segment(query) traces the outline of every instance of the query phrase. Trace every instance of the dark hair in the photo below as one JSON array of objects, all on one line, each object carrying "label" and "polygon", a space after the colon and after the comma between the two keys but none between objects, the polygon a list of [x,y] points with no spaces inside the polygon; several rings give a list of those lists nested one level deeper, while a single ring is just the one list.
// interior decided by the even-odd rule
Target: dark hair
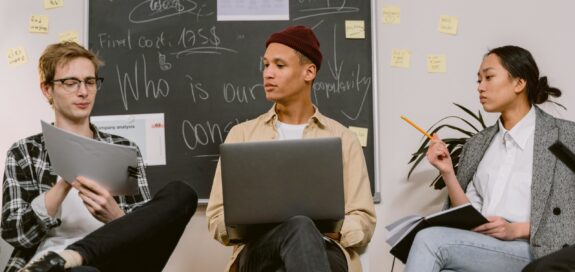
[{"label": "dark hair", "polygon": [[558,88],[550,87],[546,76],[539,77],[539,70],[535,61],[530,52],[518,46],[507,45],[490,50],[486,55],[495,54],[499,59],[502,66],[507,70],[511,77],[525,80],[528,97],[530,104],[540,104],[547,101],[550,95],[554,97],[558,97],[561,96],[561,92]]}]

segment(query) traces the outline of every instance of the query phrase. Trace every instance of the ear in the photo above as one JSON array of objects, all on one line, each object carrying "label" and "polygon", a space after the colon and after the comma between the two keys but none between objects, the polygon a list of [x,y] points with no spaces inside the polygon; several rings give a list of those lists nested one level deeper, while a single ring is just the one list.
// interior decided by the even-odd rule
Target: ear
[{"label": "ear", "polygon": [[306,66],[304,70],[304,80],[307,82],[311,82],[316,78],[317,74],[317,68],[315,64],[306,64]]},{"label": "ear", "polygon": [[515,84],[514,92],[517,94],[518,94],[525,90],[526,92],[526,82],[525,80],[521,78],[517,78]]},{"label": "ear", "polygon": [[44,96],[45,96],[51,106],[53,103],[53,92],[52,87],[48,84],[44,82],[41,82],[40,85],[41,90]]}]

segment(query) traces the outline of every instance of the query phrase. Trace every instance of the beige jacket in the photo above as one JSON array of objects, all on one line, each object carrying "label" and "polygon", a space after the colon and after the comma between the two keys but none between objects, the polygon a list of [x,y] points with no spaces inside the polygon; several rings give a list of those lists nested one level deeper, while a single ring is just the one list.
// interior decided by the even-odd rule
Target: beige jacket
[{"label": "beige jacket", "polygon": [[[342,141],[345,210],[345,216],[341,232],[341,238],[338,244],[346,255],[349,271],[362,271],[360,260],[356,248],[366,246],[370,240],[374,231],[376,220],[375,211],[370,188],[369,178],[362,149],[357,137],[353,133],[336,121],[321,114],[317,109],[304,130],[303,138],[340,137]],[[271,110],[255,119],[244,122],[232,128],[226,139],[225,143],[260,141],[278,139],[276,128],[277,116],[273,106]],[[230,245],[225,226],[222,193],[220,162],[218,163],[206,212],[208,219],[208,228],[213,237],[224,245]],[[236,271],[236,258],[245,245],[235,243],[233,253],[225,271]]]}]

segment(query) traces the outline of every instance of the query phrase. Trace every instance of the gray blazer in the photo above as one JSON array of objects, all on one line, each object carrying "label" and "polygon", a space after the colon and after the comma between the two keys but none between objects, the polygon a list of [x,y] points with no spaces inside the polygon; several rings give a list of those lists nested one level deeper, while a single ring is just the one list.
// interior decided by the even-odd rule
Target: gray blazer
[{"label": "gray blazer", "polygon": [[[575,174],[549,151],[548,147],[559,140],[571,150],[575,152],[575,123],[555,118],[536,107],[536,122],[534,138],[532,185],[531,186],[530,245],[535,259],[570,245],[575,244]],[[482,158],[493,138],[498,131],[498,125],[496,124],[478,133],[468,140],[463,148],[457,174],[458,180],[464,191],[472,179]]]}]

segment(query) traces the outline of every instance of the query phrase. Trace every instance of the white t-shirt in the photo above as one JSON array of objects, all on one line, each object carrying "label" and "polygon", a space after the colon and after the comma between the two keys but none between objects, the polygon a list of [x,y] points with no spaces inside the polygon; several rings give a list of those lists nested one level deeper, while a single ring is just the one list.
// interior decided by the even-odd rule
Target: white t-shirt
[{"label": "white t-shirt", "polygon": [[472,180],[467,189],[466,194],[473,206],[486,216],[500,216],[511,222],[526,222],[530,221],[532,171],[535,122],[535,110],[533,106],[528,114],[514,126],[511,130],[507,131],[498,120],[499,131],[494,137],[482,159]]},{"label": "white t-shirt", "polygon": [[283,123],[278,120],[276,123],[276,128],[278,132],[279,135],[278,140],[298,139],[302,139],[303,137],[303,132],[307,124],[298,124],[296,125]]},{"label": "white t-shirt", "polygon": [[[81,239],[90,233],[104,225],[101,221],[95,219],[85,206],[81,198],[79,197],[78,192],[75,188],[71,188],[60,208],[55,216],[61,220],[61,225],[48,231],[46,238],[40,244],[32,260],[42,256],[45,252],[50,251],[59,252],[63,250],[69,245]],[[45,206],[45,192],[33,200],[34,211],[41,212],[48,214]]]}]

